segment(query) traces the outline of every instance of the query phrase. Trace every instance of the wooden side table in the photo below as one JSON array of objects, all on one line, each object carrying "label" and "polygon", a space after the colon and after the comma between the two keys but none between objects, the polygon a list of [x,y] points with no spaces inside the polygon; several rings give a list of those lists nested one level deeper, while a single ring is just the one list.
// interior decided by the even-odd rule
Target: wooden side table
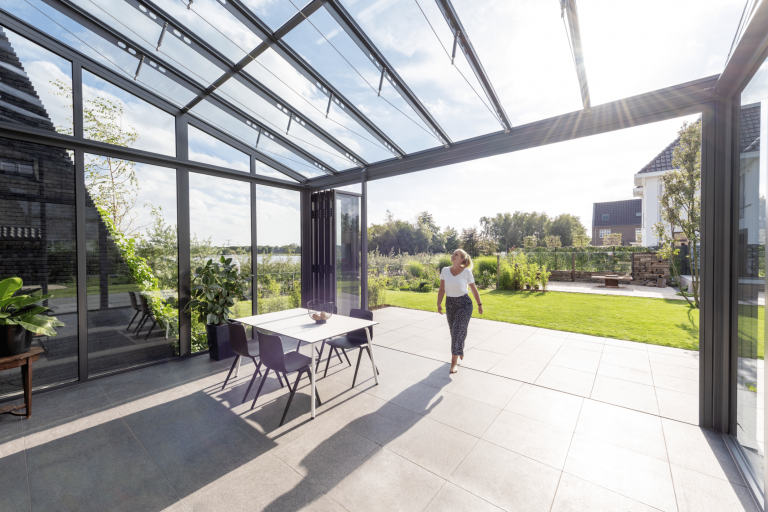
[{"label": "wooden side table", "polygon": [[[34,347],[29,351],[21,354],[0,358],[0,371],[20,367],[22,371],[22,378],[24,393],[24,403],[18,406],[10,405],[0,407],[0,414],[10,414],[18,416],[24,416],[28,419],[31,415],[32,391],[32,363],[37,360],[44,351],[41,347]],[[26,413],[16,412],[16,409],[26,408]]]}]

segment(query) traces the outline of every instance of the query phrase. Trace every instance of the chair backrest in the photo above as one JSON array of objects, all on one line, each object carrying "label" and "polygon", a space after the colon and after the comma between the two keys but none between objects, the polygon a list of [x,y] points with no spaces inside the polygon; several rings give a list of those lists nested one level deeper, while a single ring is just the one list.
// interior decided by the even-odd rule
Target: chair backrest
[{"label": "chair backrest", "polygon": [[[349,315],[351,318],[355,318],[372,321],[373,319],[373,314],[371,311],[360,309],[351,309]],[[364,329],[360,329],[347,334],[351,338],[367,340]],[[373,339],[373,330],[372,326],[368,327],[371,339]]]},{"label": "chair backrest", "polygon": [[273,335],[258,333],[260,360],[267,368],[275,370],[282,373],[286,373],[285,359],[283,346],[281,338],[277,335]]},{"label": "chair backrest", "polygon": [[230,346],[234,353],[240,356],[247,357],[255,357],[259,354],[250,354],[248,348],[248,342],[246,334],[245,327],[241,322],[231,321],[228,325],[229,338]]},{"label": "chair backrest", "polygon": [[128,292],[131,304],[132,309],[139,311],[140,309],[137,302],[134,292]]},{"label": "chair backrest", "polygon": [[141,307],[141,311],[146,314],[152,314],[152,312],[149,306],[146,298],[142,293],[138,293],[138,296],[140,300]]}]

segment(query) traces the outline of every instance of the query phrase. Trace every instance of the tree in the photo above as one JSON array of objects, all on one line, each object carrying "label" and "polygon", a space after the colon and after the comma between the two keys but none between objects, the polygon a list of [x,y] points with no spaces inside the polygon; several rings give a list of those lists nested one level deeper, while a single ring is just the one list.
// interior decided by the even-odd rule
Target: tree
[{"label": "tree", "polygon": [[679,256],[679,250],[675,246],[677,242],[674,237],[675,231],[681,232],[690,244],[690,252],[688,256],[692,273],[692,303],[687,294],[683,293],[686,299],[694,308],[699,308],[699,269],[698,252],[700,240],[701,200],[701,124],[685,122],[679,132],[679,141],[673,150],[672,169],[661,176],[662,192],[659,198],[659,205],[662,221],[655,224],[653,229],[661,248],[659,255],[672,263],[671,270],[676,273],[675,277],[679,280],[679,270],[674,261]]},{"label": "tree", "polygon": [[475,226],[471,228],[462,230],[461,239],[461,248],[465,250],[470,256],[475,257],[479,254],[479,249],[478,245],[480,241],[480,234]]},{"label": "tree", "polygon": [[550,235],[545,238],[545,243],[548,248],[558,248],[562,247],[562,244],[559,235],[555,236],[556,235]]},{"label": "tree", "polygon": [[452,253],[461,246],[461,240],[459,234],[457,230],[449,226],[447,226],[444,231],[445,237],[446,237],[445,246],[446,251]]},{"label": "tree", "polygon": [[572,237],[573,237],[573,246],[576,247],[583,248],[589,246],[591,242],[591,238],[585,234],[578,234],[574,233]]},{"label": "tree", "polygon": [[430,235],[430,240],[428,245],[427,252],[436,253],[441,253],[445,251],[445,237],[435,222],[431,213],[424,211],[417,215],[416,223],[420,229],[427,229]]},{"label": "tree", "polygon": [[622,245],[622,233],[612,233],[603,236],[603,246],[618,246]]},{"label": "tree", "polygon": [[512,232],[513,220],[511,213],[499,213],[492,217],[481,217],[480,222],[483,234],[488,238],[494,241],[501,250],[506,250],[509,246],[509,237]]},{"label": "tree", "polygon": [[529,235],[531,236],[525,236],[524,239],[524,247],[527,249],[531,249],[535,248],[538,244],[537,236],[533,235]]},{"label": "tree", "polygon": [[[135,170],[135,162],[104,156],[87,154],[85,164],[86,188],[97,207],[107,214],[120,232],[129,237],[139,236],[140,227],[134,225],[138,214],[132,211],[138,200],[139,183]],[[139,135],[131,125],[123,126],[123,107],[121,103],[98,96],[83,103],[84,136],[88,139],[130,148],[139,139]],[[49,82],[58,89],[57,95],[72,99],[72,90],[70,86],[58,80]],[[60,130],[72,136],[72,128]]]},{"label": "tree", "polygon": [[547,235],[552,236],[559,236],[563,246],[573,246],[573,235],[586,235],[587,230],[581,222],[580,217],[569,214],[560,214],[549,222],[546,228]]}]

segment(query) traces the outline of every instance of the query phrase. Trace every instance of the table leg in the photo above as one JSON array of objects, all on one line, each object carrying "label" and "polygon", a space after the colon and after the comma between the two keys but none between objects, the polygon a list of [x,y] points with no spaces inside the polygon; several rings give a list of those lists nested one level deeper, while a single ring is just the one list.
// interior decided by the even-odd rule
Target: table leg
[{"label": "table leg", "polygon": [[29,362],[29,360],[27,360],[26,364],[22,366],[22,374],[23,380],[24,396],[26,407],[26,418],[31,418],[32,384],[32,366]]},{"label": "table leg", "polygon": [[368,345],[370,352],[373,368],[373,373],[376,385],[378,385],[378,379],[377,366],[375,362],[375,359],[373,347],[371,340],[369,328],[365,328],[365,330],[368,342]]},{"label": "table leg", "polygon": [[314,419],[315,418],[316,398],[316,386],[314,356],[314,345],[309,345],[310,351],[311,361],[309,365],[309,370],[311,382],[311,390],[310,394],[311,398],[311,418]]}]

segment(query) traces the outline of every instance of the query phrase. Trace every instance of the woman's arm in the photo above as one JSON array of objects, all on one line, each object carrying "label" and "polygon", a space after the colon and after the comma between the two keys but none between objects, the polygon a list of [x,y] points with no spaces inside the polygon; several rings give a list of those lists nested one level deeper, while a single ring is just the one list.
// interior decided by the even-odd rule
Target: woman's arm
[{"label": "woman's arm", "polygon": [[437,310],[440,314],[444,313],[442,311],[442,305],[443,299],[445,292],[445,281],[441,278],[437,301]]},{"label": "woman's arm", "polygon": [[471,290],[476,302],[478,305],[478,312],[483,315],[483,307],[480,298],[479,293],[476,287],[475,283],[469,283],[470,290]]}]

